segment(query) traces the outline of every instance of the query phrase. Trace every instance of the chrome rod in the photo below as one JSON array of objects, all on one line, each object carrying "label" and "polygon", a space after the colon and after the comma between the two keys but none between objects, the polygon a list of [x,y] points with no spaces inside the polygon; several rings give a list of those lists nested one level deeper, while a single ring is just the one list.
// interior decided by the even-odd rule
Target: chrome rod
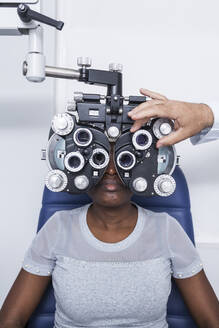
[{"label": "chrome rod", "polygon": [[80,76],[80,72],[77,70],[65,68],[61,68],[49,66],[46,66],[45,68],[45,72],[46,76],[56,78],[72,79],[76,79],[78,80]]}]

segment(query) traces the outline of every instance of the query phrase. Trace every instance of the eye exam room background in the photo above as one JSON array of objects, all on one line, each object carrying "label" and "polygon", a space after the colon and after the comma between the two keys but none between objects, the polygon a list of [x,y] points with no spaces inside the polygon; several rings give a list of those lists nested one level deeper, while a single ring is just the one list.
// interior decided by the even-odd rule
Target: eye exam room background
[{"label": "eye exam room background", "polygon": [[[137,95],[141,86],[161,93],[172,99],[200,102],[219,101],[219,22],[218,18],[219,6],[218,0],[186,0],[182,1],[172,0],[113,0],[109,1],[97,0],[57,0],[43,0],[41,12],[52,17],[57,17],[65,22],[64,30],[56,33],[53,28],[44,25],[46,65],[76,68],[77,56],[90,56],[93,61],[92,68],[107,69],[110,62],[123,63],[123,92],[124,96]],[[48,172],[45,161],[41,161],[41,149],[46,147],[51,120],[55,112],[61,112],[65,110],[67,102],[73,99],[73,92],[78,91],[105,93],[105,89],[86,85],[75,81],[47,79],[41,84],[29,83],[22,75],[22,63],[25,58],[28,47],[28,37],[0,37],[1,48],[0,57],[0,108],[1,112],[0,127],[1,163],[0,176],[1,188],[0,208],[1,212],[0,227],[0,306],[20,269],[25,252],[35,235],[41,203],[45,177]],[[218,214],[219,192],[219,140],[194,147],[188,140],[176,145],[177,153],[181,156],[180,165],[187,179],[191,198],[191,204],[196,242],[208,277],[219,298],[219,223]]]}]

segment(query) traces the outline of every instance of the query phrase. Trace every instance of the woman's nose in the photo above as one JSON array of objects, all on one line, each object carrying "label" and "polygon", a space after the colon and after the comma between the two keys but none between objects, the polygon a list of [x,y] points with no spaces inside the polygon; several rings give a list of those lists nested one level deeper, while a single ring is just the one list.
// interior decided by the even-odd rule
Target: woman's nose
[{"label": "woman's nose", "polygon": [[112,154],[110,154],[110,158],[108,166],[106,170],[106,173],[110,175],[114,175],[117,174],[117,173],[114,162]]}]

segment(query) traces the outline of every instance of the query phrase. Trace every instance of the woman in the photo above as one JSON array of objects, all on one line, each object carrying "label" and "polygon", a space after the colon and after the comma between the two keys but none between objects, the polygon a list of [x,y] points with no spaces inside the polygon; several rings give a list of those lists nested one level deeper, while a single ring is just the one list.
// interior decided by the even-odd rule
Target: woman
[{"label": "woman", "polygon": [[132,195],[131,191],[123,185],[117,174],[111,154],[110,163],[102,180],[89,194],[93,201],[92,205],[87,205],[78,209],[56,212],[47,222],[35,238],[25,257],[24,264],[0,312],[0,328],[23,328],[39,302],[52,276],[56,302],[55,327],[143,327],[163,328],[168,326],[166,322],[166,306],[171,287],[171,276],[172,274],[198,326],[205,328],[219,328],[219,303],[204,273],[200,259],[193,245],[177,221],[165,213],[155,213],[144,209],[130,202]]}]

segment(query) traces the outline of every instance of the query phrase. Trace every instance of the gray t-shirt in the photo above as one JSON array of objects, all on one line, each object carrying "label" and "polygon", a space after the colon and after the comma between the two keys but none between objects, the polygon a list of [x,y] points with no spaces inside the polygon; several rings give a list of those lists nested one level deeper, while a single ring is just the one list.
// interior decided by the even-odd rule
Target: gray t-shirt
[{"label": "gray t-shirt", "polygon": [[57,212],[49,219],[36,236],[25,256],[23,268],[30,273],[43,276],[52,275],[52,279],[56,301],[55,328],[98,327],[116,327],[163,328],[168,327],[166,320],[166,311],[168,298],[171,288],[171,276],[178,278],[186,278],[197,274],[202,268],[202,264],[195,248],[183,229],[177,221],[166,213],[157,213],[138,207],[138,220],[132,233],[122,241],[115,243],[106,243],[99,240],[90,232],[87,222],[87,211],[90,204],[77,209]]}]

